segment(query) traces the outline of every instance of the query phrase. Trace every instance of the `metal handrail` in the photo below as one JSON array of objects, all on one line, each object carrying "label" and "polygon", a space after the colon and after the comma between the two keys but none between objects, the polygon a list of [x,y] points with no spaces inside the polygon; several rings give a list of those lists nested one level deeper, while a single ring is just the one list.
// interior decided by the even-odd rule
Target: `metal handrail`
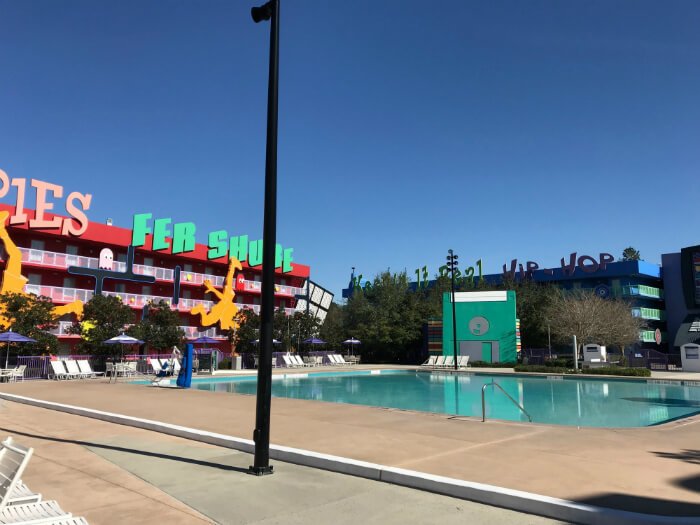
[{"label": "metal handrail", "polygon": [[492,382],[483,385],[481,397],[482,397],[482,422],[485,422],[485,390],[487,386],[496,386],[528,417],[529,422],[532,422],[532,418],[528,412],[511,396],[496,382]]}]

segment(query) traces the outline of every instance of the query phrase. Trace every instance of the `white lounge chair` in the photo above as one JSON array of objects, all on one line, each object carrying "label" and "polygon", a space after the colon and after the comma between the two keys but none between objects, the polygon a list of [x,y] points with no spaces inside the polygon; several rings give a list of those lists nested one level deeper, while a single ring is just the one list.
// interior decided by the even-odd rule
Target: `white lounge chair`
[{"label": "white lounge chair", "polygon": [[96,378],[101,375],[104,376],[106,372],[96,372],[92,370],[90,363],[86,360],[78,360],[77,363],[79,368],[82,373],[86,375],[86,377],[92,378]]},{"label": "white lounge chair", "polygon": [[315,356],[315,366],[323,366],[324,364],[324,356]]},{"label": "white lounge chair", "polygon": [[69,374],[67,373],[63,363],[63,361],[58,360],[54,361],[49,361],[53,371],[52,378],[60,380],[62,379],[66,379],[70,378]]},{"label": "white lounge chair", "polygon": [[434,366],[437,358],[437,356],[433,355],[432,355],[423,363],[420,365],[426,367],[430,367]]},{"label": "white lounge chair", "polygon": [[314,365],[312,364],[304,361],[301,356],[297,355],[291,357],[293,357],[299,367],[310,367]]},{"label": "white lounge chair", "polygon": [[435,369],[436,368],[440,368],[444,366],[445,360],[445,356],[437,356],[437,358],[434,364]]},{"label": "white lounge chair", "polygon": [[33,453],[33,449],[21,446],[13,441],[9,436],[2,444],[2,448],[0,448],[0,508],[9,505],[21,504],[33,502],[41,501],[41,495],[32,493],[20,480],[21,477]]},{"label": "white lounge chair", "polygon": [[11,380],[16,382],[18,378],[19,379],[24,380],[24,374],[27,367],[27,365],[19,365],[13,370],[12,371]]},{"label": "white lounge chair", "polygon": [[339,354],[336,354],[336,362],[341,366],[346,366],[350,364],[344,360],[343,356]]},{"label": "white lounge chair", "polygon": [[68,374],[74,377],[79,378],[86,378],[90,376],[81,371],[76,361],[74,360],[65,360],[64,363],[66,367]]},{"label": "white lounge chair", "polygon": [[154,375],[158,375],[163,370],[159,360],[160,359],[152,358],[150,360],[150,365],[152,368]]},{"label": "white lounge chair", "polygon": [[297,366],[296,363],[291,360],[291,356],[284,355],[282,356],[284,363],[284,365],[289,368],[292,368]]},{"label": "white lounge chair", "polygon": [[458,367],[461,368],[467,368],[468,366],[469,359],[470,355],[461,355],[463,356],[458,356]]},{"label": "white lounge chair", "polygon": [[63,523],[81,523],[79,522],[63,521],[73,518],[71,514],[62,510],[56,501],[50,500],[26,504],[11,505],[0,507],[0,524],[12,523],[27,524],[42,524],[40,525]]},{"label": "white lounge chair", "polygon": [[454,356],[450,355],[449,355],[445,357],[445,362],[444,360],[443,368],[454,368],[455,363],[454,358]]}]

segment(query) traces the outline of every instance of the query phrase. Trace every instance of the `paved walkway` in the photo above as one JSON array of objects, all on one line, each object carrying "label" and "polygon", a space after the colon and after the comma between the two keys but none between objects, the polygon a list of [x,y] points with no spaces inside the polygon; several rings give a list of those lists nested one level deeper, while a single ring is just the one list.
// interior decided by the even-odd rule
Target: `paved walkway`
[{"label": "paved walkway", "polygon": [[251,455],[151,432],[0,400],[0,435],[12,434],[19,442],[34,447],[35,452],[23,479],[32,489],[58,501],[64,510],[86,517],[91,525],[126,523],[133,525],[158,522],[180,524],[299,524],[312,525],[332,522],[340,525],[361,523],[383,525],[414,523],[462,524],[467,523],[494,525],[505,523],[528,525],[554,525],[556,521],[429,493],[344,475],[277,462],[275,475],[261,478],[248,475],[246,471],[252,460]]},{"label": "paved walkway", "polygon": [[[656,514],[700,516],[700,415],[655,427],[620,429],[582,428],[490,421],[485,424],[473,419],[360,406],[275,398],[272,404],[271,442],[278,444],[376,463],[526,491],[590,504]],[[255,397],[195,390],[162,389],[130,384],[109,384],[99,381],[37,381],[2,385],[1,390],[31,397],[171,423],[250,439],[254,427]]]}]

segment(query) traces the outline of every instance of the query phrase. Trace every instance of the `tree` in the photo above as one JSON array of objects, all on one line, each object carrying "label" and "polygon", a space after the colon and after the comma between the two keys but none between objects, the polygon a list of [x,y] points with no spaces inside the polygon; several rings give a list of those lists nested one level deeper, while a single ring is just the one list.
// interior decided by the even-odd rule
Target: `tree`
[{"label": "tree", "polygon": [[38,355],[45,352],[50,353],[56,353],[58,346],[57,337],[48,331],[58,326],[53,313],[53,305],[50,298],[31,294],[8,293],[0,295],[0,310],[4,312],[5,317],[10,320],[9,325],[3,327],[36,340],[36,343],[22,343],[22,353],[30,355]]},{"label": "tree", "polygon": [[101,356],[114,356],[121,352],[120,345],[107,345],[103,342],[122,333],[126,326],[133,323],[133,313],[130,307],[122,303],[121,299],[114,296],[94,295],[84,306],[82,322],[75,322],[70,332],[81,336],[81,340],[78,344],[78,349],[86,353]]},{"label": "tree", "polygon": [[576,290],[571,292],[561,291],[556,295],[549,308],[547,314],[551,322],[552,335],[559,341],[565,344],[571,344],[572,336],[576,336],[579,349],[583,344],[595,343],[603,345],[612,345],[622,347],[639,339],[640,320],[632,315],[629,305],[623,301],[602,299],[590,290]]},{"label": "tree", "polygon": [[259,339],[260,320],[260,316],[250,309],[240,309],[236,316],[236,322],[239,326],[235,332],[229,332],[229,340],[233,347],[235,352],[241,353],[248,352],[257,352],[257,347],[252,341]]},{"label": "tree", "polygon": [[319,334],[320,338],[328,343],[328,348],[332,350],[337,350],[342,348],[342,341],[346,340],[351,334],[346,333],[344,323],[343,308],[336,303],[331,303],[327,314],[323,323],[320,328]]},{"label": "tree", "polygon": [[179,326],[180,320],[178,314],[173,310],[167,302],[162,300],[155,304],[151,304],[147,306],[147,315],[142,321],[128,329],[127,333],[132,336],[145,342],[148,346],[149,350],[169,350],[173,346],[182,344],[185,334]]},{"label": "tree", "polygon": [[641,260],[641,256],[639,251],[634,248],[630,246],[624,249],[622,253],[621,261],[637,261]]},{"label": "tree", "polygon": [[558,288],[546,283],[538,283],[528,278],[517,281],[507,279],[502,285],[503,289],[516,291],[516,304],[517,316],[520,321],[523,346],[533,348],[545,348],[548,343],[548,325],[550,321],[548,317],[549,307],[558,295]]}]

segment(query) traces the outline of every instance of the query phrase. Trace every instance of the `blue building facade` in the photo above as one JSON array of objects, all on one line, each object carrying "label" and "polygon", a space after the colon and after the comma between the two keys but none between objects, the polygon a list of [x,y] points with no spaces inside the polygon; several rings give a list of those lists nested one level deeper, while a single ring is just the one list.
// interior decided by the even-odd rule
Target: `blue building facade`
[{"label": "blue building facade", "polygon": [[[562,259],[560,267],[549,269],[541,269],[534,263],[529,262],[523,265],[513,261],[509,267],[504,265],[504,273],[484,275],[480,277],[490,284],[497,285],[509,278],[517,281],[528,278],[536,282],[550,283],[566,290],[590,290],[603,298],[622,298],[630,302],[633,315],[643,318],[647,327],[641,333],[637,348],[667,351],[673,348],[673,339],[670,348],[667,326],[667,313],[661,267],[644,261],[615,261],[610,254],[600,254],[599,260],[585,255],[580,257],[573,253],[570,258]],[[346,298],[351,297],[355,286],[366,284],[358,282],[353,274],[348,287],[342,291],[342,296]],[[436,281],[430,281],[420,285],[431,287]],[[412,283],[414,290],[419,283]]]}]

